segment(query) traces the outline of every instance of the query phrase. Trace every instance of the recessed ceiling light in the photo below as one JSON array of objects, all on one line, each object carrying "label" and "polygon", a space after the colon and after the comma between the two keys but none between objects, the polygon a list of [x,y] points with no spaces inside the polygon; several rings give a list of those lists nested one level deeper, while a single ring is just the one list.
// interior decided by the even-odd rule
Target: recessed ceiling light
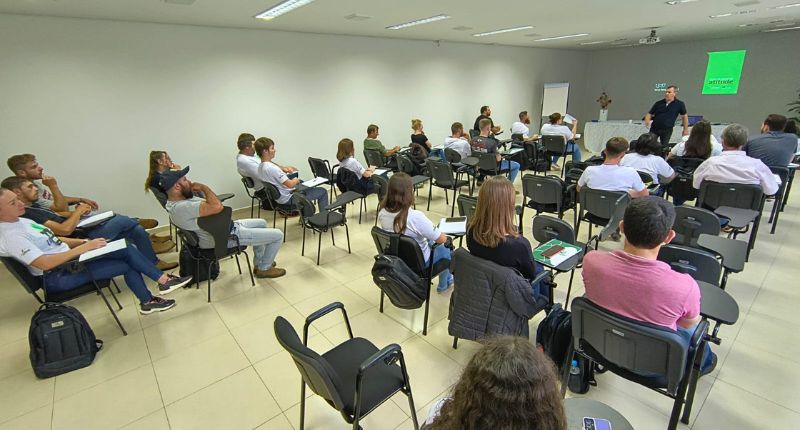
[{"label": "recessed ceiling light", "polygon": [[598,44],[607,43],[611,41],[605,40],[599,40],[601,41],[583,42],[578,45],[594,45]]},{"label": "recessed ceiling light", "polygon": [[747,14],[754,13],[757,11],[753,9],[752,10],[748,10],[732,12],[720,14],[712,15],[708,17],[710,18],[720,18]]},{"label": "recessed ceiling light", "polygon": [[793,3],[791,4],[776,6],[771,9],[782,9],[787,8],[796,7],[800,6],[800,3]]},{"label": "recessed ceiling light", "polygon": [[527,26],[522,26],[503,29],[496,30],[488,32],[473,34],[474,37],[480,37],[499,34],[518,31],[534,28],[530,25],[525,25]]},{"label": "recessed ceiling light", "polygon": [[372,18],[371,16],[363,15],[355,13],[343,17],[347,20],[358,21],[364,21]]},{"label": "recessed ceiling light", "polygon": [[775,32],[791,30],[796,30],[800,29],[800,26],[795,26],[793,27],[785,27],[777,28],[766,30],[760,30],[763,32]]},{"label": "recessed ceiling light", "polygon": [[306,5],[315,0],[286,0],[271,7],[255,16],[255,18],[265,20],[270,20],[298,8]]},{"label": "recessed ceiling light", "polygon": [[397,30],[409,27],[433,22],[448,19],[451,17],[447,15],[441,14],[430,17],[416,20],[400,24],[390,26],[385,28],[392,30]]},{"label": "recessed ceiling light", "polygon": [[581,33],[579,34],[575,34],[559,36],[558,36],[539,39],[534,40],[538,42],[543,41],[547,41],[564,39],[571,38],[587,36],[590,34],[586,33]]},{"label": "recessed ceiling light", "polygon": [[665,3],[669,5],[679,5],[681,4],[695,2],[699,0],[672,0],[670,1],[666,1]]}]

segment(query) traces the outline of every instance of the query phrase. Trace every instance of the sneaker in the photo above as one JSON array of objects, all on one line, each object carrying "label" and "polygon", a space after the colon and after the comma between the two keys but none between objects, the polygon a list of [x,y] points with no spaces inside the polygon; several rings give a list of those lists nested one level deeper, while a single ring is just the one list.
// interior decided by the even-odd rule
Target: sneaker
[{"label": "sneaker", "polygon": [[286,271],[285,269],[274,267],[269,268],[271,269],[265,270],[255,269],[254,273],[257,278],[277,278],[285,275]]},{"label": "sneaker", "polygon": [[551,170],[560,170],[561,168],[558,164],[554,163],[552,163],[550,171]]},{"label": "sneaker", "polygon": [[138,219],[138,222],[145,230],[154,228],[158,225],[158,221],[154,219]]},{"label": "sneaker", "polygon": [[177,267],[178,266],[178,262],[166,262],[162,260],[158,260],[156,264],[156,266],[159,270],[164,271],[173,269]]},{"label": "sneaker", "polygon": [[712,355],[711,364],[706,369],[702,370],[701,371],[699,376],[703,376],[708,374],[712,372],[716,367],[718,359],[716,354],[712,352],[710,352]]},{"label": "sneaker", "polygon": [[146,303],[141,303],[139,312],[142,314],[149,314],[154,312],[158,312],[165,311],[175,306],[176,303],[175,300],[169,299],[164,299],[160,297],[153,296],[151,300]]},{"label": "sneaker", "polygon": [[159,290],[159,294],[164,295],[169,293],[177,289],[185,286],[189,284],[192,280],[192,276],[188,276],[180,277],[169,274],[168,276],[169,278],[166,282],[158,286]]}]

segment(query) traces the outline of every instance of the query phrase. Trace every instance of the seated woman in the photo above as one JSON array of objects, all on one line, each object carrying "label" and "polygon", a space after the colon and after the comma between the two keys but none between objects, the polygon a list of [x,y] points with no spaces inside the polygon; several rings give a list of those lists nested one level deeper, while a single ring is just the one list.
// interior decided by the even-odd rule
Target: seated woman
[{"label": "seated woman", "polygon": [[[447,241],[447,236],[439,231],[433,224],[422,212],[412,208],[414,201],[413,183],[411,177],[404,173],[396,173],[389,179],[387,193],[381,204],[381,209],[378,215],[378,225],[384,230],[403,234],[411,237],[417,242],[422,252],[426,264],[435,264],[439,261],[451,259],[450,247],[438,246],[434,248],[433,256],[431,256],[432,243],[443,244]],[[439,274],[439,280],[436,292],[446,292],[453,284],[453,276],[447,268]]]},{"label": "seated woman", "polygon": [[148,175],[144,185],[146,194],[150,189],[150,187],[154,187],[160,191],[165,192],[160,185],[160,174],[169,170],[181,170],[180,166],[172,162],[171,158],[166,151],[155,150],[150,152],[149,159],[149,164]]},{"label": "seated woman", "polygon": [[101,280],[123,275],[128,287],[140,301],[139,313],[146,314],[167,310],[175,306],[175,301],[153,296],[148,289],[142,277],[144,275],[158,282],[159,294],[167,294],[190,283],[192,276],[178,277],[164,273],[142,255],[135,246],[129,246],[84,263],[85,269],[74,272],[63,264],[75,259],[85,252],[106,246],[106,240],[101,238],[89,240],[57,237],[50,229],[25,218],[21,218],[25,211],[25,206],[12,191],[0,187],[0,256],[13,258],[27,266],[31,274],[43,278],[43,284],[48,292],[59,292],[71,290],[88,283],[94,279]]},{"label": "seated woman", "polygon": [[532,342],[522,337],[500,336],[487,340],[482,348],[474,355],[465,368],[459,380],[454,386],[450,396],[440,400],[432,406],[427,419],[421,427],[425,430],[471,430],[500,429],[567,430],[567,422],[557,376],[552,361],[536,349]]},{"label": "seated woman", "polygon": [[373,192],[375,185],[370,179],[376,168],[375,166],[369,166],[366,170],[354,156],[354,144],[351,139],[345,138],[339,141],[336,158],[339,162],[339,167],[350,171],[354,173],[358,180],[352,187],[352,191],[365,195]]},{"label": "seated woman", "polygon": [[411,119],[411,126],[413,131],[411,135],[411,142],[419,144],[425,146],[428,151],[430,151],[432,146],[427,137],[424,133],[422,121],[419,119]]},{"label": "seated woman", "polygon": [[625,154],[619,165],[624,166],[631,167],[640,172],[647,173],[652,179],[654,184],[668,183],[673,180],[676,174],[672,167],[660,156],[661,152],[661,146],[656,135],[651,133],[645,133],[638,138],[635,152]]},{"label": "seated woman", "polygon": [[710,122],[706,120],[701,120],[693,125],[688,139],[684,142],[677,143],[671,150],[668,158],[677,157],[686,157],[706,159],[712,156],[716,156],[722,154],[722,146],[711,133],[712,130]]},{"label": "seated woman", "polygon": [[[473,255],[516,270],[524,277],[532,281],[543,268],[533,260],[531,244],[525,237],[518,233],[515,223],[515,190],[511,182],[505,176],[494,176],[485,181],[479,192],[475,213],[469,223],[466,236],[468,249]],[[534,298],[541,295],[549,299],[549,287],[542,282],[532,286]]]}]

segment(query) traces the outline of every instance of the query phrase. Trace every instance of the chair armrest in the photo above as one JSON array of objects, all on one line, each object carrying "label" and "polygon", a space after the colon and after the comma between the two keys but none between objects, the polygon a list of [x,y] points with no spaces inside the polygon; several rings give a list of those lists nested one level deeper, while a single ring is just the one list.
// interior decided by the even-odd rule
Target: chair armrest
[{"label": "chair armrest", "polygon": [[709,323],[707,320],[703,319],[697,325],[692,337],[690,341],[690,345],[696,349],[705,339],[704,338],[708,335]]},{"label": "chair armrest", "polygon": [[543,271],[536,275],[534,279],[532,280],[531,281],[531,285],[535,283],[540,282],[549,277],[552,278],[552,271],[550,270],[543,270]]},{"label": "chair armrest", "polygon": [[383,362],[388,365],[394,364],[399,357],[402,356],[401,347],[397,344],[390,344],[363,361],[359,367],[358,374],[358,378],[361,378],[366,370],[374,366],[380,362]]},{"label": "chair armrest", "polygon": [[333,302],[314,312],[306,318],[303,330],[303,342],[306,346],[307,340],[308,329],[313,322],[318,319],[337,309],[341,309],[343,316],[350,338],[353,338],[352,330],[350,324],[344,305],[340,302]]},{"label": "chair armrest", "polygon": [[330,210],[354,201],[364,197],[365,196],[361,194],[353,191],[347,191],[347,192],[340,194],[335,201],[330,203],[326,209]]}]

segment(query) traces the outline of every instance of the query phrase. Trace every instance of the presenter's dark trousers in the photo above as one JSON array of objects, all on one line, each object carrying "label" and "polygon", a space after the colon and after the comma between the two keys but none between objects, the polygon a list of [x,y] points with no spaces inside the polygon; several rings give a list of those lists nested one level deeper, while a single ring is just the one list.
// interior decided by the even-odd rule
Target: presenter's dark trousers
[{"label": "presenter's dark trousers", "polygon": [[651,128],[649,132],[659,137],[660,143],[663,150],[669,147],[669,143],[673,130],[672,128],[666,129],[662,129],[660,130]]}]

